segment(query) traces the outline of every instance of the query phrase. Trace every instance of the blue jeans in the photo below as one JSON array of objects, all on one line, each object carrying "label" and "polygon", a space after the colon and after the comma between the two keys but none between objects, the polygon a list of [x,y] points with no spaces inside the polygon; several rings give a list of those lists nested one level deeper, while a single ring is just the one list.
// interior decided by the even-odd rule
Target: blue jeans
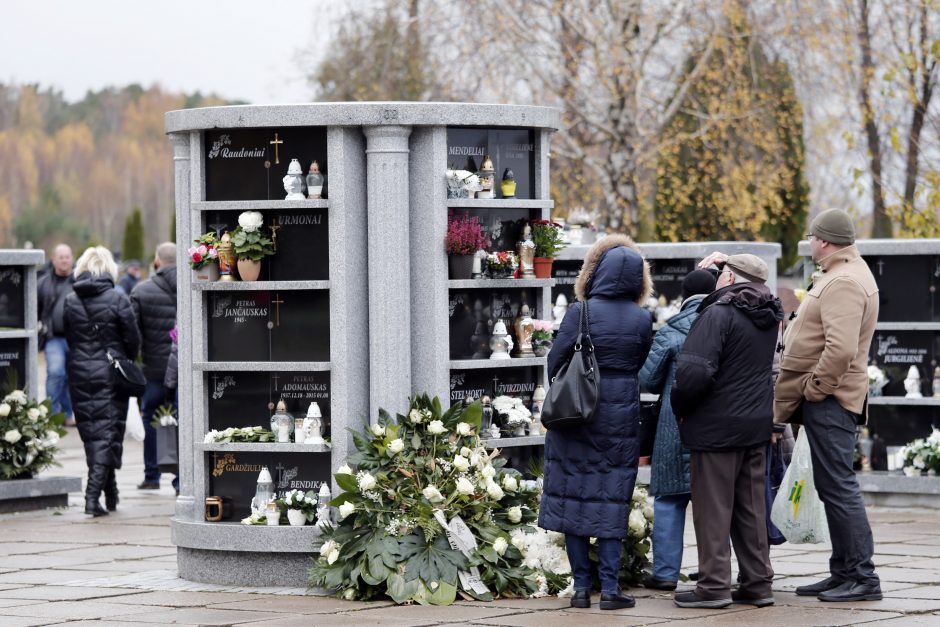
[{"label": "blue jeans", "polygon": [[653,558],[652,577],[658,580],[672,582],[677,582],[681,565],[683,550],[684,527],[686,516],[686,510],[691,498],[691,493],[684,494],[657,496],[654,500],[654,513],[652,538]]},{"label": "blue jeans", "polygon": [[70,349],[64,336],[52,336],[47,339],[44,347],[47,367],[46,392],[52,403],[52,412],[57,413],[64,413],[67,419],[72,418],[73,412],[68,388],[67,367]]},{"label": "blue jeans", "polygon": [[[159,483],[161,475],[157,462],[156,437],[156,431],[151,422],[158,407],[166,402],[166,390],[162,381],[148,379],[143,397],[140,401],[141,415],[145,430],[144,451],[144,481],[150,483]],[[178,488],[178,477],[174,477],[173,482],[173,487]]]},{"label": "blue jeans", "polygon": [[[591,590],[591,567],[589,555],[589,537],[566,534],[565,537],[568,556],[574,580],[574,589],[578,591]],[[603,593],[617,593],[619,589],[618,576],[620,568],[621,552],[621,539],[606,539],[598,538],[597,542],[599,562],[599,576],[601,581]]]}]

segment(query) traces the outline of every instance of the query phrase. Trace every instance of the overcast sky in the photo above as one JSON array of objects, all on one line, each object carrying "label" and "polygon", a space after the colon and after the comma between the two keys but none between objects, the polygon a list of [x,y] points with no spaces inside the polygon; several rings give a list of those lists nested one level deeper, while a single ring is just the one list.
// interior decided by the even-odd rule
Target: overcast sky
[{"label": "overcast sky", "polygon": [[137,83],[147,86],[157,83],[169,91],[202,92],[257,103],[310,101],[312,93],[304,77],[317,59],[317,54],[302,54],[303,50],[328,39],[330,6],[342,6],[342,0],[299,0],[283,1],[233,0],[216,1],[174,0],[135,2],[112,0],[3,0],[0,11],[0,82],[33,83],[60,88],[71,102],[82,98],[88,90]]}]

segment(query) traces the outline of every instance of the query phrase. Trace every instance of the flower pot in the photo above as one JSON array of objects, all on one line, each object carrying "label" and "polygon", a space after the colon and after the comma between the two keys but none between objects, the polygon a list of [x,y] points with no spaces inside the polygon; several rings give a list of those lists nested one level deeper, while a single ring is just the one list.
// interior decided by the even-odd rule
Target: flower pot
[{"label": "flower pot", "polygon": [[287,509],[287,517],[291,526],[304,526],[306,523],[306,514],[302,510],[296,509]]},{"label": "flower pot", "polygon": [[466,255],[448,255],[449,278],[453,280],[465,280],[470,279],[472,275],[474,256],[473,254]]},{"label": "flower pot", "polygon": [[492,267],[488,269],[488,276],[492,279],[507,279],[512,278],[514,274],[514,270],[510,267],[511,268],[492,268]]},{"label": "flower pot", "polygon": [[534,260],[534,269],[536,278],[544,279],[551,278],[551,273],[553,258],[544,258],[536,257]]},{"label": "flower pot", "polygon": [[512,431],[512,437],[526,437],[526,429],[525,425],[519,425],[521,426],[514,427]]},{"label": "flower pot", "polygon": [[257,281],[260,274],[261,261],[243,260],[237,260],[237,266],[239,275],[242,281]]},{"label": "flower pot", "polygon": [[534,343],[533,344],[533,350],[534,354],[538,357],[543,357],[547,355],[550,351],[554,342],[544,340]]},{"label": "flower pot", "polygon": [[193,270],[193,282],[213,282],[218,280],[220,275],[218,263],[209,263],[201,268]]}]

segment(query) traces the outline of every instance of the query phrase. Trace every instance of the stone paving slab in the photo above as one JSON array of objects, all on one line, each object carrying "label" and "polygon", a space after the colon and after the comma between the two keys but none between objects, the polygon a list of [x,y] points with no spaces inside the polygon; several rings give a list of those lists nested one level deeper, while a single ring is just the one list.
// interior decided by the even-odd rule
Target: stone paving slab
[{"label": "stone paving slab", "polygon": [[97,557],[87,556],[76,556],[39,554],[25,555],[16,555],[0,557],[0,568],[18,570],[44,568],[57,568],[80,567],[92,563],[108,562],[112,559],[101,548],[96,548]]},{"label": "stone paving slab", "polygon": [[126,589],[116,590],[122,596],[115,596],[108,599],[109,602],[143,606],[163,606],[176,608],[210,606],[215,604],[234,603],[256,599],[258,595],[234,593],[188,592],[184,593],[164,591],[144,592],[133,592]]},{"label": "stone paving slab", "polygon": [[[362,622],[356,613],[339,613],[330,616],[329,622],[314,622],[310,615],[280,615],[273,619],[256,622],[242,623],[238,627],[317,627],[321,625],[328,625],[333,626],[348,625],[360,627],[366,627],[367,624]],[[390,627],[428,627],[445,624],[454,624],[469,625],[473,623],[457,620],[444,623],[438,622],[426,623],[418,622],[405,618],[383,618],[378,624]]]},{"label": "stone paving slab", "polygon": [[698,618],[692,622],[696,627],[719,626],[723,627],[736,626],[749,627],[755,625],[766,627],[823,627],[857,625],[862,623],[900,617],[898,613],[846,609],[774,607],[756,609],[746,612],[730,613],[724,610],[714,610],[711,616]]},{"label": "stone paving slab", "polygon": [[[113,618],[120,616],[149,612],[154,613],[152,607],[140,608],[123,604],[95,601],[60,601],[20,607],[5,608],[4,613],[14,616],[29,617],[51,619],[46,622],[54,622],[63,620]],[[170,611],[171,608],[164,608],[164,612]]]},{"label": "stone paving slab", "polygon": [[550,612],[539,612],[522,615],[514,615],[490,619],[475,621],[474,625],[525,627],[593,627],[607,627],[613,625],[622,626],[668,624],[670,620],[665,618],[660,619],[636,616],[630,613],[631,610],[624,610],[610,611],[603,614],[585,614],[578,610]]},{"label": "stone paving slab", "polygon": [[[344,612],[362,611],[376,608],[389,607],[394,605],[391,600],[360,602],[345,601],[335,598],[309,595],[305,596],[282,596],[252,595],[244,600],[235,600],[209,604],[205,605],[214,609],[233,609],[278,612],[301,614],[330,614]],[[485,607],[501,607],[494,604],[485,604]],[[235,596],[230,594],[219,594],[218,597]],[[480,607],[478,602],[474,607]]]},{"label": "stone paving slab", "polygon": [[[235,610],[227,610],[198,607],[182,608],[164,608],[160,611],[153,608],[148,608],[144,611],[130,612],[133,606],[124,605],[123,607],[127,614],[120,614],[116,613],[109,616],[112,620],[130,623],[155,625],[160,624],[171,624],[186,623],[210,626],[219,625],[224,626],[278,619],[279,615],[275,613],[271,613]],[[306,617],[307,625],[310,626],[310,618]]]},{"label": "stone paving slab", "polygon": [[[41,569],[37,570],[24,570],[0,574],[0,583],[47,584],[60,584],[81,579],[89,579],[93,577],[100,576],[101,572],[90,571],[86,571],[47,569]],[[114,575],[127,575],[126,571]]]},{"label": "stone paving slab", "polygon": [[[44,586],[32,586],[10,590],[0,591],[0,599],[22,599],[48,601],[74,601],[109,597],[127,594],[128,590],[107,589],[88,587],[71,587],[48,585]],[[112,599],[108,598],[108,602],[113,602]]]},{"label": "stone paving slab", "polygon": [[21,555],[42,553],[67,549],[71,549],[95,546],[95,544],[90,542],[84,543],[50,543],[52,542],[40,543],[0,542],[0,555]]},{"label": "stone paving slab", "polygon": [[46,601],[34,599],[26,599],[4,598],[0,598],[0,608],[25,606],[43,603]]},{"label": "stone paving slab", "polygon": [[42,625],[49,625],[51,621],[47,618],[24,617],[7,615],[3,617],[3,627],[34,627]]},{"label": "stone paving slab", "polygon": [[122,544],[110,546],[106,549],[99,547],[89,547],[57,551],[55,555],[64,558],[80,557],[95,558],[104,556],[108,560],[139,559],[152,557],[175,556],[175,547],[158,547]]}]

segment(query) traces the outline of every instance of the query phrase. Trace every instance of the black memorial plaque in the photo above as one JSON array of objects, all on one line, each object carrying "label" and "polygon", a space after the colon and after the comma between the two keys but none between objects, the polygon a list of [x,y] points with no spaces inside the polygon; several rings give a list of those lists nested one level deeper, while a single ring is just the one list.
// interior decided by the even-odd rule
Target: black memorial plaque
[{"label": "black memorial plaque", "polygon": [[8,328],[21,329],[25,328],[25,283],[23,267],[0,267],[0,328]]},{"label": "black memorial plaque", "polygon": [[477,172],[488,154],[492,160],[495,171],[495,192],[497,198],[502,198],[500,184],[505,168],[513,170],[517,184],[515,197],[521,199],[533,199],[535,166],[534,133],[531,129],[503,128],[490,129],[482,128],[450,127],[447,131],[448,157],[448,167]]},{"label": "black memorial plaque", "polygon": [[531,407],[532,396],[536,385],[540,381],[537,367],[519,367],[513,368],[458,370],[452,370],[450,376],[450,401],[452,404],[462,401],[467,395],[477,400],[486,395],[492,398],[503,395],[521,398],[527,407]]},{"label": "black memorial plaque", "polygon": [[232,520],[239,520],[250,515],[250,505],[255,494],[258,476],[263,468],[268,468],[275,483],[275,489],[279,496],[292,489],[297,489],[318,491],[322,483],[330,481],[330,453],[212,452],[208,454],[210,464],[209,495],[230,498],[233,506]]},{"label": "black memorial plaque", "polygon": [[324,420],[324,437],[329,437],[330,409],[330,372],[209,372],[207,377],[209,429],[221,430],[230,427],[269,426],[270,418],[278,401],[283,400],[289,413],[298,418],[305,416],[311,402],[317,402]]},{"label": "black memorial plaque", "polygon": [[16,374],[17,386],[21,388],[26,385],[27,355],[27,339],[0,339],[0,383],[5,383],[8,379],[10,369]]},{"label": "black memorial plaque", "polygon": [[531,317],[538,318],[536,302],[536,293],[534,289],[491,290],[482,290],[450,291],[449,303],[450,359],[481,359],[488,358],[490,354],[489,344],[491,331],[497,320],[502,320],[516,344],[515,334],[512,325],[523,302],[528,304]]},{"label": "black memorial plaque", "polygon": [[[329,268],[328,212],[324,209],[310,209],[304,210],[262,210],[265,231],[269,236],[273,227],[276,254],[262,259],[260,280],[329,280]],[[206,211],[205,231],[213,231],[220,235],[225,231],[233,231],[238,225],[239,211]]]},{"label": "black memorial plaque", "polygon": [[936,406],[922,405],[879,405],[869,407],[868,427],[872,436],[876,435],[883,439],[886,446],[902,446],[918,438],[922,438],[930,432],[932,427],[940,427],[940,410]]},{"label": "black memorial plaque", "polygon": [[698,259],[687,259],[678,258],[674,259],[649,259],[653,284],[656,296],[664,295],[669,302],[681,297],[681,291],[682,283],[686,275],[697,268]]},{"label": "black memorial plaque", "polygon": [[326,290],[310,291],[279,291],[208,292],[207,296],[209,361],[329,361],[329,294]]},{"label": "black memorial plaque", "polygon": [[206,200],[213,201],[238,200],[283,200],[286,195],[282,182],[292,158],[298,159],[305,177],[313,160],[318,161],[321,172],[327,179],[323,189],[323,198],[327,197],[328,174],[326,129],[322,127],[284,127],[276,128],[224,129],[205,131],[205,144]]},{"label": "black memorial plaque", "polygon": [[865,257],[878,285],[880,305],[878,318],[880,322],[913,322],[940,321],[940,256],[920,255],[886,255]]},{"label": "black memorial plaque", "polygon": [[916,366],[921,378],[921,392],[926,397],[931,396],[933,372],[940,354],[940,331],[876,331],[870,350],[870,361],[884,370],[889,381],[882,391],[883,396],[905,396],[904,381],[911,366]]},{"label": "black memorial plaque", "polygon": [[570,305],[575,302],[575,285],[577,277],[583,264],[583,260],[561,260],[557,259],[553,262],[552,269],[552,276],[555,280],[555,284],[552,288],[551,294],[553,305],[559,295],[564,294]]}]

